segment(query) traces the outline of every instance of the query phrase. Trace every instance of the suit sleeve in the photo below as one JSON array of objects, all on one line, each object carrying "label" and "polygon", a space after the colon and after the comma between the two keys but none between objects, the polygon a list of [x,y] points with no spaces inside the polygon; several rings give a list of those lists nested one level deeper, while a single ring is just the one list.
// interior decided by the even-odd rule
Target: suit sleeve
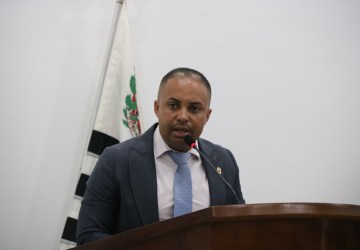
[{"label": "suit sleeve", "polygon": [[93,241],[110,236],[114,232],[118,214],[118,209],[120,205],[120,194],[118,185],[115,180],[114,175],[114,165],[113,154],[111,148],[107,148],[100,157],[86,185],[86,189],[79,214],[77,229],[77,243],[79,245]]}]

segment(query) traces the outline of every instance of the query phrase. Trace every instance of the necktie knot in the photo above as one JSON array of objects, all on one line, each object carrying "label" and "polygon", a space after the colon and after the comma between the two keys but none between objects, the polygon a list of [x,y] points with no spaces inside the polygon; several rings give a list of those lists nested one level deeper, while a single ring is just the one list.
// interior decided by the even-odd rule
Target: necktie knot
[{"label": "necktie knot", "polygon": [[171,158],[172,158],[174,162],[176,162],[178,166],[184,165],[188,164],[188,162],[191,156],[191,153],[189,152],[178,152],[170,151],[169,154]]}]

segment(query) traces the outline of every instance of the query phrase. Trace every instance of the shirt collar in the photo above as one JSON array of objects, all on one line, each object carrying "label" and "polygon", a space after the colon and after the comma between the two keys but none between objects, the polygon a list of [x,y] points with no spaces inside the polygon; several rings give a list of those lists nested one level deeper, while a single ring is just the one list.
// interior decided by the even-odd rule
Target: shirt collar
[{"label": "shirt collar", "polygon": [[[169,151],[175,151],[167,145],[163,139],[159,131],[159,127],[157,127],[154,132],[154,153],[155,159],[156,159],[161,156],[165,153]],[[194,155],[198,158],[200,158],[199,153],[194,149],[192,148],[188,151],[193,155]],[[197,140],[196,143],[197,145]]]}]

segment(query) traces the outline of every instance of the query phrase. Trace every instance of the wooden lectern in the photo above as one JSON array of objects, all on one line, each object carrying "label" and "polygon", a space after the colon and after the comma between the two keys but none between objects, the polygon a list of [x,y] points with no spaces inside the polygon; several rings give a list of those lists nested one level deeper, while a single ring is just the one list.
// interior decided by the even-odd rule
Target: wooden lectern
[{"label": "wooden lectern", "polygon": [[212,207],[175,218],[142,227],[74,248],[74,250],[118,250],[122,249],[133,250],[159,250],[163,249],[172,250],[220,250],[233,249],[256,250],[264,249],[283,250],[360,250],[360,206],[352,205],[313,203],[276,203],[274,204],[263,204],[220,206]]}]

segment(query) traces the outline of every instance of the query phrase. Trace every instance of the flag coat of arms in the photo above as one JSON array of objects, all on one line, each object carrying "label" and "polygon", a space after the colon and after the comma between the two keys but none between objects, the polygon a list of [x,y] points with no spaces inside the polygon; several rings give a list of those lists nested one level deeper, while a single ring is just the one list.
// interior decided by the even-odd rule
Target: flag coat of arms
[{"label": "flag coat of arms", "polygon": [[80,175],[74,196],[72,208],[66,220],[60,243],[60,250],[67,249],[76,246],[76,231],[77,221],[82,199],[86,188],[86,183],[99,157],[105,148],[112,145],[141,134],[141,128],[137,91],[137,85],[135,71],[135,65],[132,52],[133,52],[129,29],[126,1],[122,4],[119,17],[114,28],[113,36],[113,40],[107,60],[101,87],[99,91],[99,97],[93,129],[90,136],[87,150],[83,158],[82,165],[80,169]]}]

